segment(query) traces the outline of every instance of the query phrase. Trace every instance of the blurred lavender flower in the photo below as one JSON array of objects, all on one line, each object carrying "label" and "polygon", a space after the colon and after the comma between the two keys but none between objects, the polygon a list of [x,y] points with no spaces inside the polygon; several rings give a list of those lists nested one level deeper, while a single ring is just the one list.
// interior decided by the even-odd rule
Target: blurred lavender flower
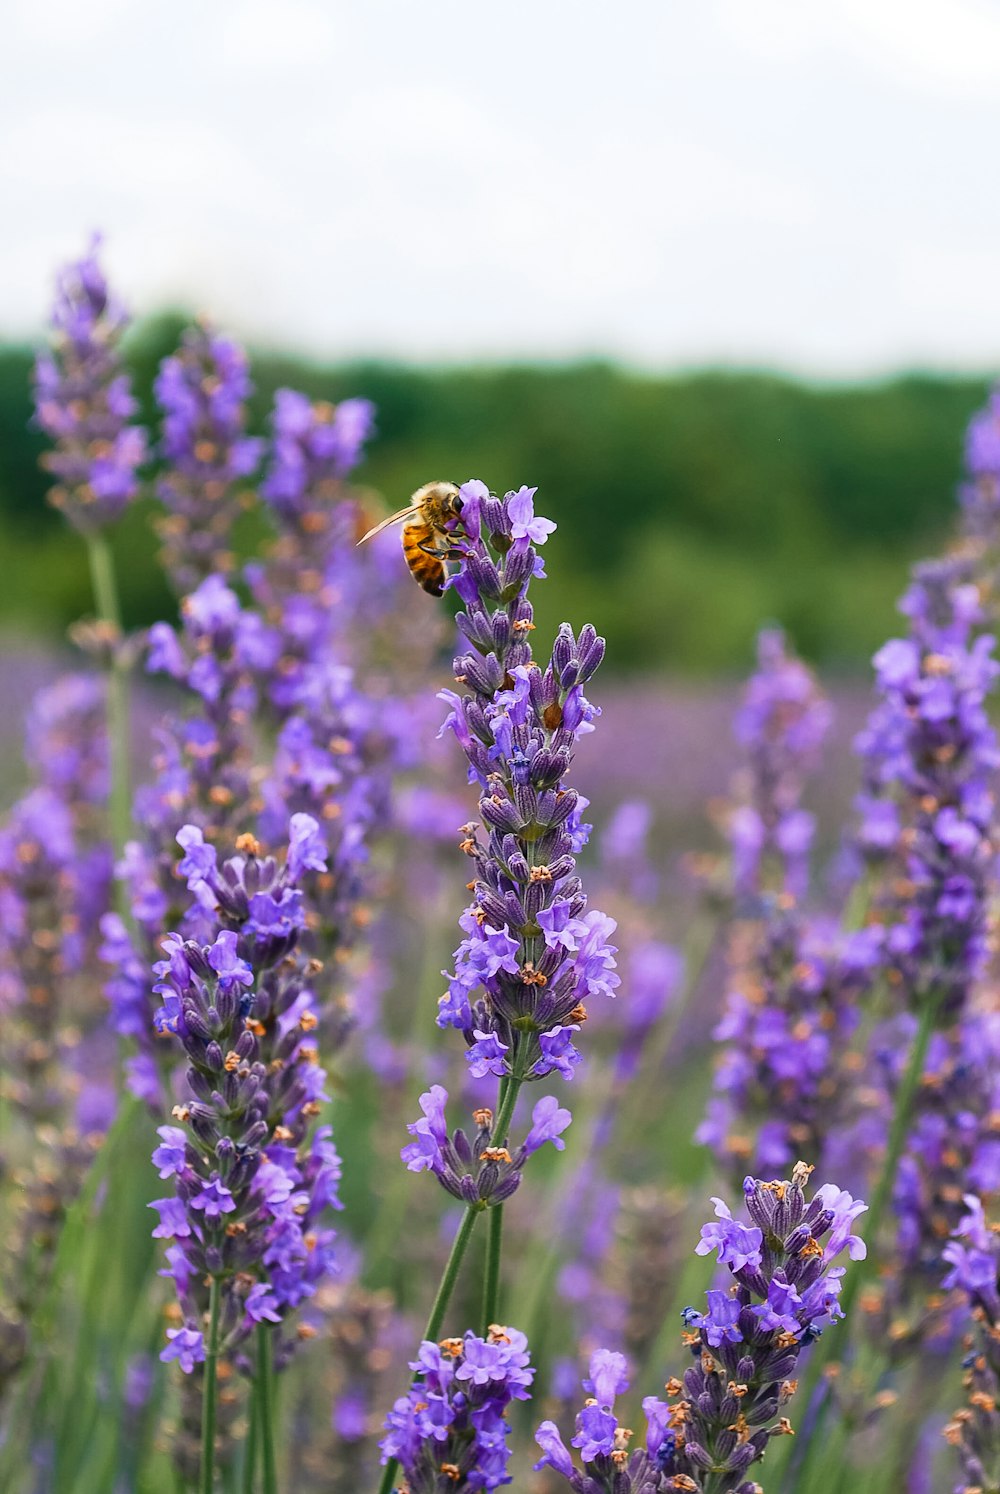
[{"label": "blurred lavender flower", "polygon": [[967,1404],[955,1414],[943,1434],[957,1450],[963,1476],[955,1494],[984,1494],[1000,1486],[1000,1232],[995,1225],[987,1224],[981,1200],[972,1193],[964,1198],[967,1212],[954,1229],[952,1240],[945,1247],[942,1255],[951,1268],[942,1283],[946,1290],[959,1289],[966,1295],[976,1325],[967,1342],[968,1352],[963,1364]]},{"label": "blurred lavender flower", "polygon": [[438,1023],[464,1032],[471,1074],[540,1078],[556,1070],[568,1080],[580,1058],[573,1039],[586,1015],[586,998],[612,995],[620,980],[614,971],[613,920],[587,906],[574,863],[591,829],[581,821],[586,802],[564,785],[578,738],[591,730],[596,712],[582,692],[603,658],[604,643],[587,624],[577,639],[563,623],[544,671],[533,659],[527,636],[534,626],[527,591],[532,576],[544,574],[536,547],[554,526],[534,517],[532,488],[497,499],[478,481],[462,486],[461,565],[452,582],[464,605],[457,622],[471,649],[455,658],[455,678],[469,693],[441,692],[451,709],[443,729],[453,730],[468,759],[470,781],[481,785],[480,812],[490,837],[484,846],[471,824],[462,847],[476,865],[472,903],[460,921],[466,936],[457,950],[448,994],[441,1001]]},{"label": "blurred lavender flower", "polygon": [[808,888],[809,856],[815,829],[814,817],[800,804],[806,780],[818,767],[821,749],[832,722],[832,710],[819,690],[812,672],[789,652],[783,633],[777,629],[764,629],[757,641],[758,669],[750,679],[735,724],[736,737],[746,758],[746,770],[738,781],[735,800],[728,810],[725,825],[732,852],[732,889],[738,901],[753,897],[775,880],[777,888],[800,900]]},{"label": "blurred lavender flower", "polygon": [[778,1173],[802,1153],[824,1157],[826,1144],[855,1120],[857,1065],[850,1043],[860,1020],[860,1005],[880,967],[880,939],[877,929],[842,934],[831,920],[805,918],[796,908],[778,904],[752,932],[747,959],[736,960],[724,1015],[713,1035],[724,1046],[716,1064],[713,1096],[695,1138],[720,1154],[736,1178],[745,1172]]},{"label": "blurred lavender flower", "polygon": [[956,1012],[984,966],[986,954],[986,897],[995,857],[991,832],[996,800],[992,782],[1000,757],[985,702],[998,673],[991,638],[977,633],[984,619],[977,588],[968,581],[961,561],[944,560],[919,566],[900,608],[910,620],[909,637],[889,641],[874,658],[880,701],[857,745],[865,767],[865,789],[859,801],[861,846],[874,864],[886,867],[873,907],[886,928],[885,961],[892,979],[916,1008],[933,995],[944,1022]]},{"label": "blurred lavender flower", "polygon": [[409,1494],[436,1494],[444,1488],[460,1491],[492,1490],[511,1482],[507,1469],[509,1459],[507,1410],[514,1400],[527,1400],[534,1375],[523,1332],[492,1324],[485,1339],[469,1332],[463,1337],[421,1344],[417,1359],[409,1365],[418,1377],[406,1396],[397,1400],[386,1421],[386,1434],[381,1443],[383,1463],[396,1458],[405,1472]]},{"label": "blurred lavender flower", "polygon": [[843,1269],[832,1264],[845,1248],[854,1261],[864,1256],[864,1244],[853,1232],[853,1221],[866,1206],[832,1185],[825,1185],[807,1202],[803,1191],[810,1169],[799,1163],[788,1182],[746,1179],[743,1194],[750,1222],[734,1219],[724,1201],[715,1199],[717,1220],[703,1227],[697,1254],[715,1251],[734,1279],[730,1290],[709,1289],[704,1312],[685,1308],[685,1341],[695,1361],[682,1376],[667,1381],[668,1402],[648,1397],[642,1402],[648,1428],[644,1447],[630,1452],[631,1431],[621,1425],[614,1411],[615,1399],[629,1388],[625,1356],[600,1349],[591,1358],[587,1403],[579,1415],[572,1445],[578,1448],[585,1469],[581,1474],[553,1422],[544,1422],[535,1435],[543,1454],[536,1468],[551,1466],[580,1494],[664,1494],[667,1490],[712,1491],[724,1488],[736,1494],[755,1494],[758,1486],[745,1476],[774,1436],[792,1431],[786,1418],[774,1416],[795,1392],[794,1372],[801,1349],[841,1315],[837,1305]]},{"label": "blurred lavender flower", "polygon": [[106,702],[106,683],[95,674],[72,673],[62,676],[34,696],[26,721],[26,759],[40,778],[80,814],[86,805],[104,805],[108,796],[108,746],[105,728]]},{"label": "blurred lavender flower", "polygon": [[[192,825],[177,836],[185,852],[178,869],[196,895],[224,925],[210,946],[171,935],[163,942],[167,957],[155,967],[163,1004],[157,1016],[158,1028],[179,1038],[188,1060],[189,1099],[173,1111],[177,1126],[162,1125],[153,1159],[162,1178],[174,1178],[174,1193],[154,1203],[161,1216],[154,1235],[169,1240],[167,1274],[175,1281],[183,1313],[183,1327],[172,1331],[162,1359],[176,1358],[188,1374],[204,1357],[203,1323],[207,1277],[222,1283],[221,1345],[230,1352],[260,1323],[282,1324],[333,1267],[333,1231],[326,1226],[327,1210],[336,1207],[340,1164],[327,1127],[313,1129],[325,1078],[312,1035],[319,1024],[309,962],[296,954],[307,913],[299,886],[304,871],[323,865],[324,849],[316,821],[296,815],[283,867],[244,838],[239,853],[219,867],[215,852]],[[294,1341],[279,1335],[281,1364]]]},{"label": "blurred lavender flower", "polygon": [[962,514],[962,534],[978,548],[992,552],[1000,541],[1000,390],[994,388],[985,407],[974,415],[967,429],[965,447],[967,479],[959,491]]},{"label": "blurred lavender flower", "polygon": [[164,542],[163,563],[179,594],[186,595],[211,573],[226,576],[235,564],[230,548],[231,532],[243,499],[242,485],[259,467],[264,442],[245,435],[246,402],[252,390],[246,354],[236,342],[201,323],[185,332],[180,348],[162,363],[153,389],[164,418],[161,451],[167,465],[155,488],[168,513],[158,526]]},{"label": "blurred lavender flower", "polygon": [[210,840],[226,842],[255,829],[261,808],[252,724],[261,692],[278,657],[279,640],[254,611],[242,608],[235,593],[213,575],[181,602],[182,632],[160,622],[149,631],[148,671],[166,674],[185,690],[186,714],[166,717],[158,728],[153,780],[135,794],[134,817],[140,837],[127,843],[117,871],[126,888],[133,924],[131,932],[115,912],[101,919],[102,955],[110,972],[105,987],[114,1028],[138,1046],[126,1064],[131,1089],[156,1109],[163,1107],[160,1072],[167,1053],[157,1049],[152,1024],[153,999],[148,973],[164,929],[174,927],[204,944],[211,938],[212,921],[175,875],[177,829],[191,823]]},{"label": "blurred lavender flower", "polygon": [[83,534],[93,535],[115,520],[138,492],[138,470],[146,459],[146,433],[142,427],[128,423],[137,408],[128,374],[123,369],[118,345],[129,320],[124,308],[111,297],[97,257],[100,240],[95,235],[85,256],[61,271],[52,319],[52,349],[36,359],[34,388],[37,422],[55,444],[55,450],[42,458],[42,465],[58,479],[48,497]]},{"label": "blurred lavender flower", "polygon": [[[409,619],[413,588],[396,567],[391,580],[384,574],[383,551],[355,544],[368,525],[361,498],[345,481],[373,427],[374,408],[364,399],[345,400],[334,406],[285,388],[276,392],[270,460],[261,490],[278,530],[278,539],[245,571],[256,603],[280,640],[280,656],[267,682],[266,704],[279,726],[274,762],[261,784],[260,834],[274,840],[291,813],[306,812],[323,821],[329,850],[328,871],[312,879],[307,890],[316,915],[310,944],[324,960],[335,953],[337,968],[355,988],[362,980],[369,990],[388,983],[381,951],[371,943],[361,953],[359,936],[370,920],[366,902],[376,890],[378,873],[371,860],[371,845],[391,827],[393,776],[418,757],[423,724],[412,706],[437,637],[436,625]],[[336,1037],[343,1041],[352,1025],[357,1005],[339,992]],[[365,1012],[368,1053],[378,1056],[380,1042],[377,1013]],[[328,1042],[335,1033],[327,1020]]]},{"label": "blurred lavender flower", "polygon": [[347,400],[338,405],[311,402],[297,391],[283,389],[276,391],[271,457],[260,491],[278,527],[279,537],[263,562],[254,562],[246,569],[255,600],[282,635],[282,660],[272,685],[272,701],[282,718],[292,709],[318,705],[318,693],[330,693],[323,679],[323,668],[345,670],[351,660],[345,645],[353,613],[371,582],[368,551],[356,552],[355,543],[360,533],[359,505],[343,480],[359,459],[374,419],[374,409],[365,399]]},{"label": "blurred lavender flower", "polygon": [[[3,1234],[0,1306],[0,1395],[24,1362],[41,1294],[46,1290],[62,1225],[99,1142],[104,1115],[89,1116],[77,1102],[80,1082],[74,1068],[74,1056],[87,1015],[84,977],[90,948],[84,916],[93,904],[108,903],[107,865],[79,853],[72,804],[44,782],[14,804],[0,830],[0,1008],[5,1022],[2,1090],[6,1119],[2,1173],[7,1174],[16,1157],[16,1192],[10,1201]],[[43,756],[38,765],[44,771],[51,765]]]},{"label": "blurred lavender flower", "polygon": [[[1000,1190],[1000,1012],[967,1012],[960,1023],[932,1037],[920,1088],[919,1102],[896,1177],[893,1198],[896,1237],[876,1290],[869,1292],[864,1305],[880,1343],[889,1345],[891,1357],[898,1360],[918,1349],[949,1352],[965,1315],[956,1311],[954,1297],[941,1295],[941,1276],[949,1254],[948,1239],[956,1232],[963,1215],[963,1192],[970,1187],[987,1197]],[[917,1019],[905,1013],[876,1033],[872,1044],[878,1077],[884,1092],[883,1108],[890,1111]]]}]

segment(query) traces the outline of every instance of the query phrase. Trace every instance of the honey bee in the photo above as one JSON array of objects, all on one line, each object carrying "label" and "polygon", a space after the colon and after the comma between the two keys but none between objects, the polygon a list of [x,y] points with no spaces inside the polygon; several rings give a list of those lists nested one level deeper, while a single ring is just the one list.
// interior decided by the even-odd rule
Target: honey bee
[{"label": "honey bee", "polygon": [[383,520],[368,531],[358,543],[362,544],[395,523],[402,522],[401,541],[405,561],[416,582],[428,593],[435,596],[442,596],[447,575],[446,561],[454,552],[453,535],[446,526],[461,518],[462,502],[458,486],[452,482],[436,481],[421,486],[413,495],[408,506]]}]

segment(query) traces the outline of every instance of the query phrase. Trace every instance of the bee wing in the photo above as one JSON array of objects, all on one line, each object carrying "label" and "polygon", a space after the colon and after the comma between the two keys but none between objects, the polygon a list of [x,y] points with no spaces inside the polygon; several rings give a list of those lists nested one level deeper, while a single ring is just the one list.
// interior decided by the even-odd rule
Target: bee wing
[{"label": "bee wing", "polygon": [[386,518],[370,529],[357,543],[359,545],[374,537],[392,525],[414,515],[414,506],[410,504]]}]

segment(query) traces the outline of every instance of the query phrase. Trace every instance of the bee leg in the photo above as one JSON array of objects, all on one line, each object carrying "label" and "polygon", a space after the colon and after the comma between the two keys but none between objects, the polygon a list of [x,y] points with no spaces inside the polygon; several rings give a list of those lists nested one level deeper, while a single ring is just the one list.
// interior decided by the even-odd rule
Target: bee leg
[{"label": "bee leg", "polygon": [[464,558],[467,552],[461,548],[457,548],[449,544],[444,546],[430,542],[420,542],[417,547],[434,558],[444,560]]}]

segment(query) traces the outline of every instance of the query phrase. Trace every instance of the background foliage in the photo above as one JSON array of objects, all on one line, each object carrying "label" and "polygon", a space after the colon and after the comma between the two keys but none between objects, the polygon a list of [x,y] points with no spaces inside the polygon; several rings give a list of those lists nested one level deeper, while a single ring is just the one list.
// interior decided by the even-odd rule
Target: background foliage
[{"label": "background foliage", "polygon": [[[427,368],[371,363],[321,367],[267,352],[254,355],[253,428],[264,431],[274,388],[289,384],[317,397],[368,396],[378,405],[378,438],[359,477],[397,507],[421,480],[481,475],[495,487],[537,483],[544,495],[544,511],[563,523],[564,563],[542,592],[540,624],[584,614],[596,594],[616,669],[707,674],[745,669],[749,636],[767,618],[784,623],[805,655],[831,669],[856,670],[894,627],[893,610],[911,560],[936,549],[952,515],[964,424],[987,392],[985,378],[914,374],[863,385],[804,384],[767,373],[706,371],[654,376],[599,362],[564,365]],[[0,550],[6,561],[0,599],[0,624],[56,633],[91,605],[82,547],[44,502],[46,480],[36,467],[42,439],[30,426],[29,348],[0,348]],[[170,612],[142,504],[128,512],[116,538],[128,623],[147,623]],[[182,319],[167,315],[137,328],[129,342],[130,363],[151,425],[150,390],[157,363],[176,345]]]}]

